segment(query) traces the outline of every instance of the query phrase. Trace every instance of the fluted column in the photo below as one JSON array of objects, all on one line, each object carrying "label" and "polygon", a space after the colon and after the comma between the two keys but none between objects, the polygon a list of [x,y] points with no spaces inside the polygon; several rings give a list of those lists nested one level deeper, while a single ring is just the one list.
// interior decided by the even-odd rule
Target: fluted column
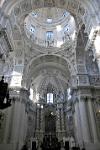
[{"label": "fluted column", "polygon": [[61,119],[62,131],[64,131],[64,119],[63,108],[61,108]]},{"label": "fluted column", "polygon": [[100,72],[100,57],[98,57],[96,58],[99,70],[99,74]]},{"label": "fluted column", "polygon": [[79,105],[80,115],[80,119],[82,128],[83,140],[85,142],[90,142],[91,141],[90,136],[89,124],[87,116],[88,116],[86,108],[85,98],[81,97],[79,101]]},{"label": "fluted column", "polygon": [[56,111],[57,115],[56,114],[57,118],[56,123],[56,128],[58,133],[57,137],[58,135],[58,139],[60,136],[59,132],[60,134],[60,113],[59,115],[60,112],[58,107],[57,109],[57,113]]},{"label": "fluted column", "polygon": [[92,134],[93,136],[94,142],[98,142],[98,136],[97,131],[96,122],[95,118],[94,113],[92,102],[91,100],[93,99],[89,98],[88,101],[88,109],[90,118],[90,122],[92,130]]},{"label": "fluted column", "polygon": [[37,119],[36,117],[37,123],[37,129],[39,132],[39,108],[37,108]]},{"label": "fluted column", "polygon": [[59,109],[57,109],[57,123],[56,121],[57,130],[60,131],[60,118],[59,113]]},{"label": "fluted column", "polygon": [[3,75],[3,71],[4,63],[1,59],[0,62],[0,75],[2,76]]},{"label": "fluted column", "polygon": [[16,98],[14,103],[13,104],[13,108],[14,106],[13,111],[13,121],[11,127],[12,125],[11,134],[11,141],[10,141],[13,146],[13,150],[15,150],[18,144],[19,130],[20,116],[21,105],[20,104],[20,99],[18,98]]},{"label": "fluted column", "polygon": [[43,126],[44,122],[43,117],[43,108],[42,107],[44,106],[41,106],[41,129],[43,132]]},{"label": "fluted column", "polygon": [[16,96],[13,90],[12,95],[12,96],[15,95],[12,106],[11,106],[13,109],[13,120],[11,126],[11,133],[10,133],[11,135],[10,142],[12,145],[12,150],[17,150],[15,149],[19,150],[21,148],[22,144],[24,144],[26,136],[25,138],[25,134],[27,126],[24,125],[27,124],[27,115],[25,109],[26,111],[26,105],[25,105],[28,99],[28,95],[29,97],[27,90],[23,89],[20,89],[20,92],[17,92]]},{"label": "fluted column", "polygon": [[78,99],[76,99],[74,105],[75,110],[74,115],[75,129],[74,128],[77,141],[77,144],[79,144],[81,148],[83,145],[83,139],[82,132],[81,119],[80,114],[79,103]]}]

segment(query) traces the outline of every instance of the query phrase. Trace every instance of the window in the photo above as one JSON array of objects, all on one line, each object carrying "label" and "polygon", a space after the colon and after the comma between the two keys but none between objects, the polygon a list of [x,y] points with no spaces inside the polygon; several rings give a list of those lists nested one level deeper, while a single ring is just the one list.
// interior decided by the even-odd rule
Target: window
[{"label": "window", "polygon": [[31,24],[30,30],[33,34],[35,31],[35,27],[32,25]]},{"label": "window", "polygon": [[61,25],[57,25],[56,28],[59,33],[62,29]]},{"label": "window", "polygon": [[33,100],[33,90],[34,89],[30,88],[30,97],[29,95],[30,100]]},{"label": "window", "polygon": [[53,31],[48,31],[47,30],[46,35],[47,40],[52,40],[53,38]]},{"label": "window", "polygon": [[47,23],[52,23],[52,19],[50,18],[48,18],[47,21]]},{"label": "window", "polygon": [[32,16],[35,17],[37,17],[37,13],[36,12],[32,12]]},{"label": "window", "polygon": [[53,103],[53,93],[47,93],[47,103]]},{"label": "window", "polygon": [[68,16],[68,12],[66,10],[63,14],[64,17]]},{"label": "window", "polygon": [[67,24],[64,28],[64,33],[68,32],[69,30],[68,26]]}]

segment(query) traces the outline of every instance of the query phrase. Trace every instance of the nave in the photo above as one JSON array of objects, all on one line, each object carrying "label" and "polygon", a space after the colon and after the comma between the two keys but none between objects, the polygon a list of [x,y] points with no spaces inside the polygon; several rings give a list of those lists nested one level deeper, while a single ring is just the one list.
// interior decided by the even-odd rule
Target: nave
[{"label": "nave", "polygon": [[87,150],[100,150],[100,0],[0,0],[0,150],[20,150],[24,149],[33,150],[70,150],[74,149]]}]

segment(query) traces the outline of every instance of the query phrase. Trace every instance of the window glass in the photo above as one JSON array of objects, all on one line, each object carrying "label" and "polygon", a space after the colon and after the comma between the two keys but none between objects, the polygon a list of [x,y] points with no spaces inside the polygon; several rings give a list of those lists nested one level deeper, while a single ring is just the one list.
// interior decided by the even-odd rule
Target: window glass
[{"label": "window glass", "polygon": [[47,31],[46,34],[47,40],[49,40],[53,39],[53,31]]},{"label": "window glass", "polygon": [[53,103],[53,93],[47,93],[47,103]]}]

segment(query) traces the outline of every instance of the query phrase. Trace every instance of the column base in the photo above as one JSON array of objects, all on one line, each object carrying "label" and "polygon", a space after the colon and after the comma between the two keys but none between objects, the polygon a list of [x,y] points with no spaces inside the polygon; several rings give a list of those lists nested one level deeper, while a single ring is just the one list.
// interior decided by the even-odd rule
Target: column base
[{"label": "column base", "polygon": [[13,150],[13,145],[11,144],[0,144],[0,150]]},{"label": "column base", "polygon": [[17,150],[15,149],[20,150],[22,148],[23,144],[24,143],[18,143],[14,142],[16,143],[12,143],[6,144],[8,143],[0,144],[0,150]]},{"label": "column base", "polygon": [[85,143],[84,146],[85,146],[85,150],[100,150],[100,143]]}]

